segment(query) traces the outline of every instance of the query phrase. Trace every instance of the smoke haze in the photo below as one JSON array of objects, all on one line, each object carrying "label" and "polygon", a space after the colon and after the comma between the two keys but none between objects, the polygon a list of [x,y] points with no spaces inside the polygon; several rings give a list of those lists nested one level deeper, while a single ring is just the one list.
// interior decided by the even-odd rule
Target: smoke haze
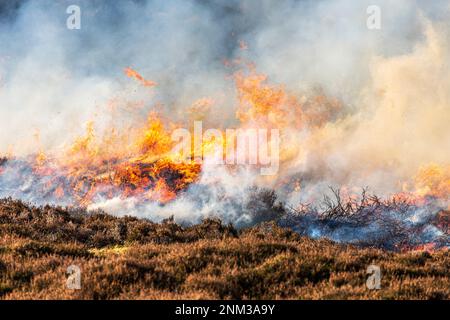
[{"label": "smoke haze", "polygon": [[[160,219],[173,215],[180,220],[195,220],[216,213],[227,221],[243,223],[251,219],[243,212],[248,195],[247,189],[256,184],[277,189],[279,198],[293,205],[320,197],[329,185],[347,185],[356,189],[366,186],[383,196],[400,191],[405,183],[414,184],[411,180],[421,167],[431,164],[447,167],[450,163],[450,46],[450,2],[442,0],[429,2],[404,0],[350,1],[284,1],[274,0],[218,1],[46,1],[2,1],[0,8],[0,154],[26,156],[43,150],[50,153],[69,145],[85,131],[85,124],[92,119],[98,131],[107,130],[111,124],[110,105],[119,106],[121,117],[113,119],[116,125],[125,127],[145,123],[148,112],[156,110],[176,121],[187,121],[187,110],[198,100],[207,97],[215,101],[205,121],[210,127],[236,127],[235,113],[239,98],[228,62],[238,59],[254,63],[256,72],[267,75],[269,84],[280,85],[300,102],[319,92],[340,102],[341,109],[319,126],[287,129],[279,176],[270,180],[261,178],[246,168],[232,174],[223,168],[205,166],[199,182],[174,201],[163,207],[156,203],[137,206],[133,198],[115,198],[92,203],[90,209],[102,208],[115,214],[131,214]],[[81,7],[81,30],[66,29],[66,7],[73,4]],[[381,10],[381,30],[371,30],[366,27],[368,5],[378,5]],[[125,76],[123,70],[129,66],[158,84],[153,88],[145,88]],[[293,177],[301,177],[301,190],[282,189],[279,184]],[[137,112],[126,113],[132,103],[141,105]],[[229,204],[223,202],[224,198],[234,200]]]}]

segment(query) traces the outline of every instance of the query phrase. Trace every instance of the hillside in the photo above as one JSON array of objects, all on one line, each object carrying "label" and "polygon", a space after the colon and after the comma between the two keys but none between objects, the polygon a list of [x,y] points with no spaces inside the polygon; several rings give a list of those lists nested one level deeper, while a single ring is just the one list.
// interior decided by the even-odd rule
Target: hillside
[{"label": "hillside", "polygon": [[[94,213],[48,206],[37,208],[18,201],[6,199],[0,201],[0,298],[5,299],[232,299],[450,299],[450,251],[444,248],[432,252],[420,251],[398,252],[336,244],[328,240],[315,240],[300,236],[288,229],[278,227],[272,222],[266,222],[255,227],[237,230],[232,225],[224,225],[218,220],[206,220],[197,225],[185,227],[168,220],[160,224],[132,217],[114,217],[101,212]],[[366,269],[371,263],[380,266],[382,274],[380,291],[366,289]],[[81,269],[81,290],[66,289],[67,269],[72,264]]]}]

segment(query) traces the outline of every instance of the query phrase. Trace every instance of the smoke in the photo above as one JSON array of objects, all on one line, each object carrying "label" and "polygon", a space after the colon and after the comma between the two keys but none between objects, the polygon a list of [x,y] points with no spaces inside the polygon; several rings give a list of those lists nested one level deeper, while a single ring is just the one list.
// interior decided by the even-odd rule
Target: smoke
[{"label": "smoke", "polygon": [[398,191],[400,184],[414,176],[421,166],[433,163],[444,165],[449,163],[450,132],[448,125],[450,118],[450,83],[448,78],[450,53],[448,45],[448,30],[439,26],[435,27],[427,20],[423,20],[424,39],[416,44],[409,53],[392,56],[374,55],[369,64],[370,78],[361,90],[360,98],[356,99],[358,109],[339,120],[311,133],[301,146],[308,152],[291,171],[299,171],[301,167],[306,171],[321,171],[323,176],[327,177],[331,183],[358,186],[368,185],[379,194],[388,194]]},{"label": "smoke", "polygon": [[[221,216],[225,220],[244,224],[253,218],[244,212],[252,185],[277,188],[279,197],[291,204],[320,197],[329,185],[344,185],[356,188],[367,186],[383,196],[401,190],[401,183],[410,180],[421,166],[433,163],[448,166],[450,143],[450,71],[449,30],[450,6],[448,1],[437,0],[432,3],[405,0],[353,1],[280,1],[276,0],[220,1],[73,1],[20,1],[0,6],[0,154],[28,155],[41,150],[58,150],[82,133],[86,122],[93,119],[98,130],[107,130],[111,124],[109,106],[118,104],[122,108],[119,124],[125,127],[141,124],[150,110],[159,110],[175,121],[186,120],[188,107],[200,98],[213,97],[214,103],[208,125],[236,126],[234,114],[238,103],[230,68],[223,62],[238,59],[254,62],[257,72],[267,74],[270,83],[281,84],[300,101],[318,91],[340,101],[343,110],[318,127],[291,128],[284,141],[289,157],[282,162],[279,175],[271,180],[261,178],[245,168],[232,174],[223,167],[204,167],[200,181],[174,201],[164,206],[154,203],[140,206],[134,198],[98,199],[90,209],[103,208],[115,214],[131,214],[158,219],[174,214],[177,219],[194,221],[212,214]],[[81,30],[66,29],[66,7],[73,4],[81,6]],[[131,67],[158,84],[155,88],[143,88],[122,74],[125,67]],[[374,4],[381,8],[381,30],[367,29],[367,7]],[[300,177],[302,189],[295,191],[279,186],[284,180]],[[129,102],[142,103],[142,109],[136,114],[127,114]]]},{"label": "smoke", "polygon": [[[112,99],[146,100],[147,111],[159,103],[164,103],[167,110],[175,114],[174,109],[187,106],[198,98],[215,93],[225,93],[230,84],[225,85],[226,72],[221,61],[227,57],[224,39],[227,33],[220,24],[215,24],[210,7],[195,2],[177,1],[169,3],[162,1],[134,1],[115,3],[100,1],[24,1],[14,13],[14,17],[2,19],[0,26],[0,70],[1,78],[0,99],[1,151],[5,153],[12,146],[16,155],[35,151],[37,142],[32,139],[35,130],[39,130],[42,144],[47,147],[56,147],[80,134],[85,122],[92,119]],[[159,83],[158,92],[153,95],[138,89],[123,76],[123,69],[130,66]],[[80,5],[82,15],[81,30],[66,29],[66,7],[72,4]],[[13,14],[8,11],[3,15]]]}]

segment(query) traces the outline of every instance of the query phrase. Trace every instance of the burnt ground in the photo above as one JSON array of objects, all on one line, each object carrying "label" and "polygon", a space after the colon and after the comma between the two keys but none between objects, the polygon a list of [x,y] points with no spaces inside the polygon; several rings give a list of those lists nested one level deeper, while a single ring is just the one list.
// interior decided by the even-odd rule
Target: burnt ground
[{"label": "burnt ground", "polygon": [[[170,219],[159,224],[147,220],[129,217],[117,218],[101,212],[88,213],[80,209],[68,209],[49,206],[34,207],[19,201],[0,199],[0,298],[5,299],[380,299],[450,299],[450,252],[446,247],[431,251],[416,251],[398,252],[374,248],[338,244],[325,239],[314,240],[277,225],[273,222],[264,222],[259,225],[238,230],[217,220],[206,220],[199,224],[188,227],[178,225]],[[371,263],[381,268],[381,290],[370,290],[366,287],[367,269]],[[73,264],[81,270],[81,290],[67,289],[67,268]]]}]

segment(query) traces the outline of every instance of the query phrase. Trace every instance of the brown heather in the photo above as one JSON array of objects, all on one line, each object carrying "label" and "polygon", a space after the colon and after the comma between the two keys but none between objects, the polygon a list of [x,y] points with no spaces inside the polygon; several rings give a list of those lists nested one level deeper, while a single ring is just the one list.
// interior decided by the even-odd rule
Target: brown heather
[{"label": "brown heather", "polygon": [[[46,206],[38,209],[20,202],[7,199],[0,201],[0,298],[5,299],[450,299],[450,253],[448,249],[441,249],[434,252],[412,251],[402,253],[336,244],[327,240],[311,240],[267,221],[258,226],[237,231],[231,226],[224,225],[218,220],[207,220],[195,226],[183,227],[169,220],[157,225],[147,220],[128,217],[118,218],[100,212],[88,214],[82,210],[73,210]],[[366,269],[371,263],[381,266],[382,277],[381,290],[367,290],[365,283],[367,278]],[[82,273],[80,290],[66,289],[67,267],[73,264],[80,266]]]}]

